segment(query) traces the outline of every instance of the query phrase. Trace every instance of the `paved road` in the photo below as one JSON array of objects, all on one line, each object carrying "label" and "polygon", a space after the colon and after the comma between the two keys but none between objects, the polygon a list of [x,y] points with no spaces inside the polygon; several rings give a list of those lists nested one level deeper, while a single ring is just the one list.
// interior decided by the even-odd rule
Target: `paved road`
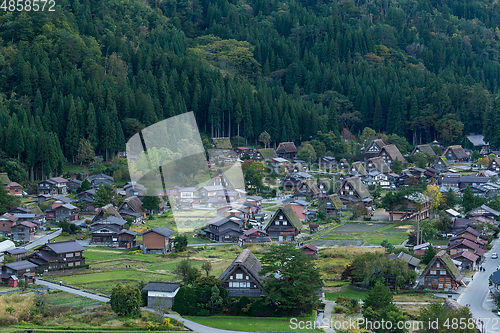
[{"label": "paved road", "polygon": [[[51,289],[60,290],[77,295],[84,297],[90,298],[98,301],[105,302],[109,302],[110,298],[105,296],[96,294],[83,290],[64,285],[59,285],[58,283],[54,283],[47,280],[38,278],[36,281],[36,284],[45,286]],[[165,316],[184,322],[185,327],[195,332],[206,333],[248,333],[246,332],[225,330],[219,329],[214,328],[199,324],[181,317],[180,315],[166,314]],[[141,308],[144,310],[155,312],[152,308]]]},{"label": "paved road", "polygon": [[37,277],[36,284],[45,286],[51,289],[60,290],[70,293],[89,298],[103,302],[107,302],[111,299],[110,298],[105,296],[96,294],[83,290],[64,285],[59,285],[58,283],[54,283],[44,279],[38,278]]},{"label": "paved road", "polygon": [[50,233],[39,238],[28,244],[24,246],[23,247],[28,250],[29,250],[35,247],[42,245],[46,243],[50,240],[60,235],[61,234],[61,230],[59,227],[57,230]]},{"label": "paved road", "polygon": [[491,333],[496,332],[500,332],[500,317],[490,311],[495,308],[495,306],[489,292],[489,277],[500,263],[500,259],[491,259],[491,253],[500,252],[500,242],[495,239],[492,250],[486,254],[486,259],[482,266],[486,269],[486,272],[476,272],[473,279],[466,288],[462,295],[458,298],[458,302],[462,305],[470,304],[470,309],[475,319],[482,319],[485,323],[485,328],[484,332]]}]

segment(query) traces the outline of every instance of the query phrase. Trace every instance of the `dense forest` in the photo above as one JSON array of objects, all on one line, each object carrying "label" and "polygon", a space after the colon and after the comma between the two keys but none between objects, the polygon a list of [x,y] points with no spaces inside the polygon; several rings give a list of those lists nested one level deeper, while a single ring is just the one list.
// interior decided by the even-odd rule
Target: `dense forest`
[{"label": "dense forest", "polygon": [[342,154],[339,129],[346,128],[358,135],[367,125],[377,131],[404,137],[413,144],[438,140],[445,144],[458,143],[469,133],[483,133],[494,149],[500,146],[500,29],[500,4],[493,0],[402,0],[397,2],[384,0],[329,1],[311,0],[157,0],[153,1],[125,0],[60,0],[54,12],[0,12],[0,154],[2,163],[20,163],[35,180],[60,171],[65,160],[74,161],[81,137],[88,139],[96,151],[107,157],[124,148],[126,140],[139,130],[159,120],[193,110],[200,128],[208,136],[239,136],[255,142],[262,131],[270,133],[272,142],[309,140],[329,133],[334,142],[327,147],[334,154]]}]

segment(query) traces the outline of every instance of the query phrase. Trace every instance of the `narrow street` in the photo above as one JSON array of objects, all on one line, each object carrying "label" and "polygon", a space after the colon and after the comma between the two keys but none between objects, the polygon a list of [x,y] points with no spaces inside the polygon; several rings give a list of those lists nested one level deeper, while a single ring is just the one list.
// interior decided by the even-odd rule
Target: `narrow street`
[{"label": "narrow street", "polygon": [[500,317],[497,313],[491,311],[496,308],[496,306],[489,292],[489,276],[496,271],[496,267],[500,264],[500,259],[491,259],[491,254],[495,252],[498,253],[500,250],[500,241],[496,239],[493,243],[493,248],[485,255],[486,259],[482,266],[487,270],[484,272],[477,272],[474,274],[474,278],[468,285],[463,293],[458,299],[459,303],[464,306],[468,304],[472,313],[474,318],[483,320],[484,324],[484,331],[480,324],[479,328],[483,332],[500,332]]}]

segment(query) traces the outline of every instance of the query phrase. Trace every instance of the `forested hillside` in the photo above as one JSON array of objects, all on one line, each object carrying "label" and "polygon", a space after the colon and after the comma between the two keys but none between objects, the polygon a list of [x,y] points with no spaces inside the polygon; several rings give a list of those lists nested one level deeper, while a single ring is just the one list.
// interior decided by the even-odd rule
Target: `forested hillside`
[{"label": "forested hillside", "polygon": [[[410,143],[439,140],[446,144],[458,142],[468,133],[484,133],[494,148],[500,146],[500,101],[497,96],[500,83],[500,5],[497,0],[388,1],[384,0],[330,1],[219,0],[89,1],[60,0],[55,12],[0,12],[0,140],[1,154],[18,161],[36,178],[60,171],[65,158],[70,161],[76,156],[80,138],[87,138],[97,151],[109,156],[115,151],[122,150],[127,139],[139,129],[164,118],[193,110],[201,130],[211,136],[240,136],[253,141],[265,130],[273,142],[306,140],[331,131],[339,141],[339,130],[345,127],[357,135],[366,125],[377,131],[406,137]],[[333,154],[343,153],[344,145],[333,142],[325,147]]]}]

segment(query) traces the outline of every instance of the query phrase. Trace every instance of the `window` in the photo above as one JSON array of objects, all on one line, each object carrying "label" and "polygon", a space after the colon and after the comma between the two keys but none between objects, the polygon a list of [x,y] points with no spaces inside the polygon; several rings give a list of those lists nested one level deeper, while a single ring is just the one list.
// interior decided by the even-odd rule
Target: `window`
[{"label": "window", "polygon": [[243,279],[243,274],[236,274],[236,279]]},{"label": "window", "polygon": [[249,280],[249,276],[247,274],[246,279],[247,280]]},{"label": "window", "polygon": [[439,285],[438,283],[438,288],[441,289],[443,289],[443,285],[441,282]]},{"label": "window", "polygon": [[283,225],[287,225],[287,221],[283,221]]},{"label": "window", "polygon": [[283,219],[283,215],[280,215],[279,218],[282,219]]},{"label": "window", "polygon": [[28,268],[27,267],[26,272],[30,272],[30,268]]},{"label": "window", "polygon": [[436,263],[436,267],[440,268],[438,267],[440,267],[440,263],[438,263],[440,262]]},{"label": "window", "polygon": [[432,275],[436,275],[436,270],[431,270],[430,273]]},{"label": "window", "polygon": [[441,270],[440,273],[440,275],[446,275],[446,270]]},{"label": "window", "polygon": [[275,225],[279,225],[279,221],[275,221]]},{"label": "window", "polygon": [[73,262],[71,262],[67,264],[69,265],[67,266],[73,266],[74,265]]}]

